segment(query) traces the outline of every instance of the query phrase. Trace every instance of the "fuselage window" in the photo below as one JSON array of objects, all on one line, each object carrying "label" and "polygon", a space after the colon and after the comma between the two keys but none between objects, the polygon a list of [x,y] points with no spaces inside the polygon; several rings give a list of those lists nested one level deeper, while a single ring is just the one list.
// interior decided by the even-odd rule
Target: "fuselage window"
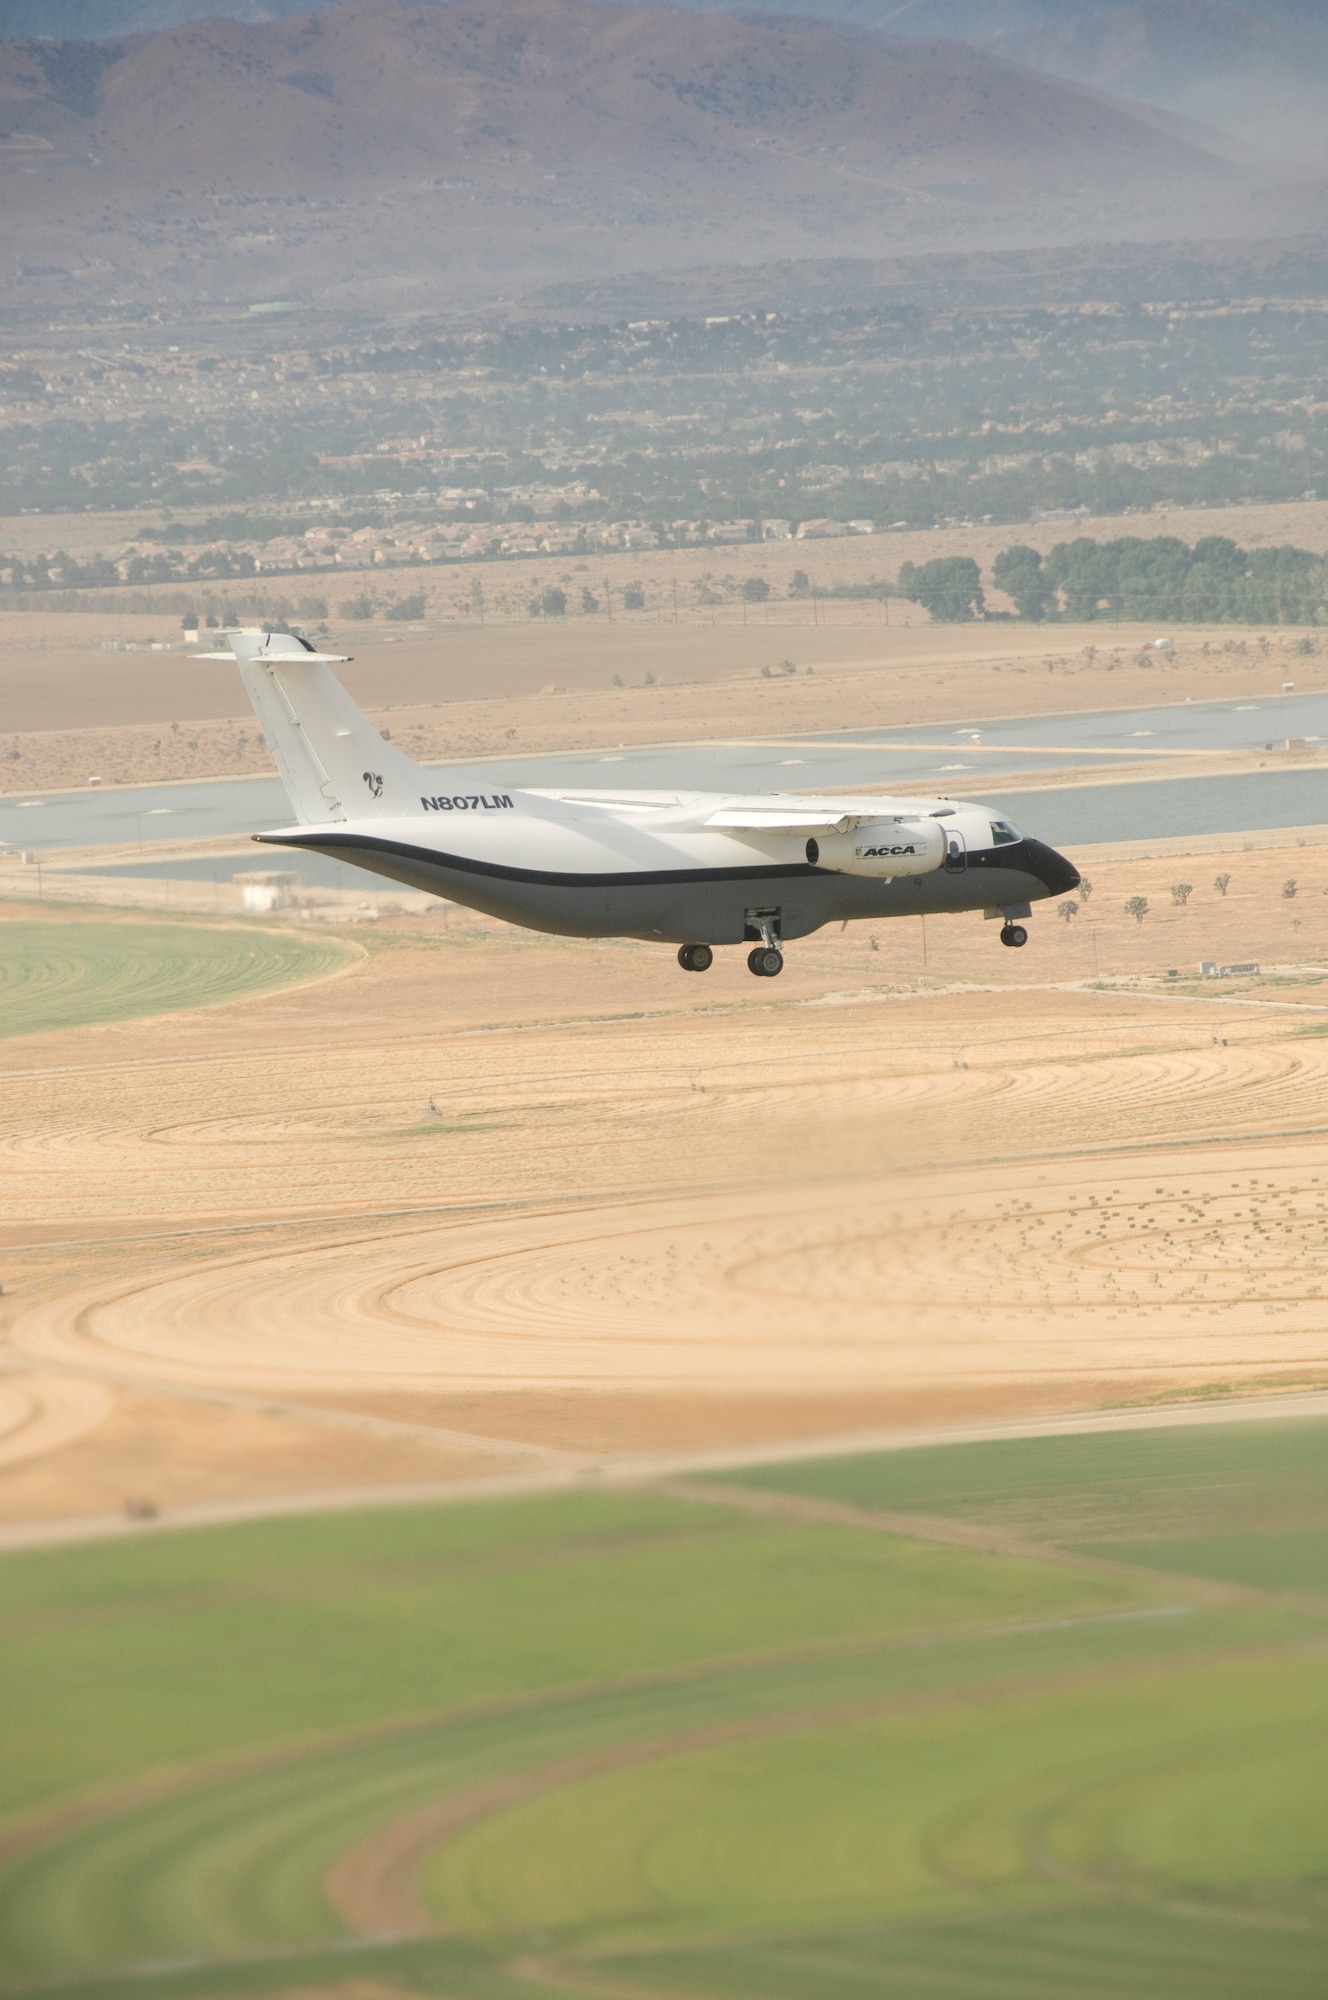
[{"label": "fuselage window", "polygon": [[991,822],[993,845],[1004,845],[1018,843],[1022,837],[1013,826],[1002,820]]}]

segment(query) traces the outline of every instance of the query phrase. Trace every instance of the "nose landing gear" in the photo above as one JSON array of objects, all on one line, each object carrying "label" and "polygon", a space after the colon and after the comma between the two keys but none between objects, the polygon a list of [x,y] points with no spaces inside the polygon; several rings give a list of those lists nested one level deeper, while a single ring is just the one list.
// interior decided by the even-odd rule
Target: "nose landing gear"
[{"label": "nose landing gear", "polygon": [[1002,945],[1013,948],[1021,948],[1028,942],[1028,930],[1021,924],[1006,922],[1000,932],[1000,940]]},{"label": "nose landing gear", "polygon": [[682,946],[677,953],[679,965],[686,971],[700,973],[709,970],[713,962],[713,950],[708,944],[701,943]]}]

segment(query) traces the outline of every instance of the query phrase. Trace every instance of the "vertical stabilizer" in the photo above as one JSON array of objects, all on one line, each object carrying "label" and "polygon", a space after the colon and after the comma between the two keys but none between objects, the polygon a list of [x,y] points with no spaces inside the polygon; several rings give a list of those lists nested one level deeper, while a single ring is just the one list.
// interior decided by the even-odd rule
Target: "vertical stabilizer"
[{"label": "vertical stabilizer", "polygon": [[227,637],[299,824],[418,814],[425,785],[422,768],[385,741],[330,670],[348,656],[321,655],[293,634],[256,629],[231,632]]}]

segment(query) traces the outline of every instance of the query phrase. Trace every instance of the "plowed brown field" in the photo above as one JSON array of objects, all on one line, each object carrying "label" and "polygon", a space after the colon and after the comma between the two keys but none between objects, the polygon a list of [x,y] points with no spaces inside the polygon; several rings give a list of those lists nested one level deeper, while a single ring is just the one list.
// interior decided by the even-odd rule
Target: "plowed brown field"
[{"label": "plowed brown field", "polygon": [[[654,1449],[711,1449],[908,1423],[1075,1409],[1165,1394],[1328,1382],[1328,959],[1321,953],[1327,850],[1236,852],[1147,861],[1081,856],[1094,891],[1072,922],[1039,912],[1027,951],[1003,952],[979,917],[821,935],[793,948],[779,984],[752,981],[736,953],[693,980],[663,950],[540,939],[467,919],[444,935],[405,917],[364,936],[365,956],[338,978],[150,1022],[113,1022],[4,1044],[0,1521],[498,1476]],[[1260,960],[1258,979],[1200,982],[1198,958]],[[1184,906],[1167,893],[1181,875],[1198,883]],[[1142,925],[1123,909],[1139,893],[1150,900]]]}]

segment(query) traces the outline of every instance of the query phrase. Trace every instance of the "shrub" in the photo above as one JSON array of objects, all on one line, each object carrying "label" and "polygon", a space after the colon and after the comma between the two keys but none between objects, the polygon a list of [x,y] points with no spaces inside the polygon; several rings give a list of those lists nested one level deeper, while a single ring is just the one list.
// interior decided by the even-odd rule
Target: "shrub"
[{"label": "shrub", "polygon": [[398,622],[407,622],[421,620],[425,617],[426,603],[423,592],[412,594],[388,606],[384,614],[387,620]]}]

